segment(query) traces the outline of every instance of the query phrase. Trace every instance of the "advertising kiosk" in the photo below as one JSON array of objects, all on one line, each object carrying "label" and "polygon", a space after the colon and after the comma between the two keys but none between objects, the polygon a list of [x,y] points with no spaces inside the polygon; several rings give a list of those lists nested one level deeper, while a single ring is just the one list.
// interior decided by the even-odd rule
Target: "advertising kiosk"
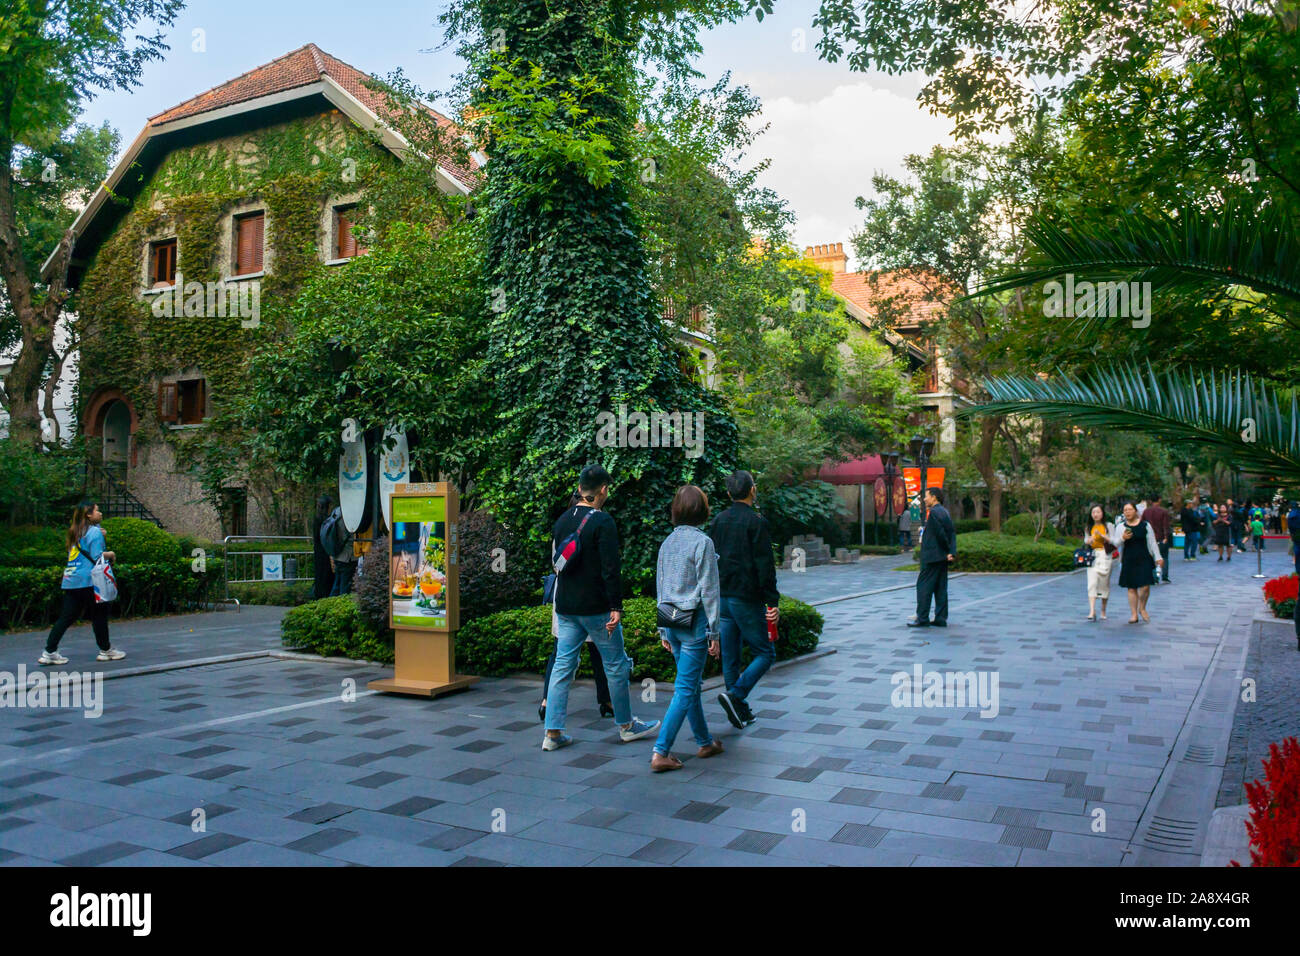
[{"label": "advertising kiosk", "polygon": [[431,697],[463,689],[479,678],[455,673],[454,634],[458,627],[458,499],[454,483],[438,483],[396,485],[390,497],[391,526],[389,560],[389,620],[395,636],[395,676],[368,682],[368,688],[382,692]]}]

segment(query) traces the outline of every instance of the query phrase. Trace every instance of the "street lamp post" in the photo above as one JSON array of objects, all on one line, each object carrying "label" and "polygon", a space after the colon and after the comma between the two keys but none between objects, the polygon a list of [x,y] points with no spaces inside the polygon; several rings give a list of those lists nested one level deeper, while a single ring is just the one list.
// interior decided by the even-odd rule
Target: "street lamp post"
[{"label": "street lamp post", "polygon": [[883,455],[883,468],[886,485],[886,514],[897,540],[897,523],[894,514],[894,498],[893,489],[895,480],[898,476],[898,463],[900,454],[894,450]]},{"label": "street lamp post", "polygon": [[924,502],[924,495],[927,485],[927,471],[934,445],[934,439],[915,436],[909,441],[909,448],[920,469],[920,494],[922,502]]}]

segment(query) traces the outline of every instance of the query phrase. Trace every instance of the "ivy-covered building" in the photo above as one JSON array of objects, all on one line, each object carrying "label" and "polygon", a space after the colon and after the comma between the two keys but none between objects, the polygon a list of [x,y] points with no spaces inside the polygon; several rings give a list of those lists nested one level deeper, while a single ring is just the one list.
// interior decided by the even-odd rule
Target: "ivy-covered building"
[{"label": "ivy-covered building", "polygon": [[[364,252],[353,233],[354,210],[365,201],[366,186],[386,164],[400,163],[409,143],[382,122],[384,99],[364,73],[309,44],[152,117],[77,219],[70,279],[82,342],[76,400],[78,427],[86,438],[92,474],[107,488],[124,490],[166,528],[217,539],[226,534],[266,533],[273,528],[266,509],[239,478],[240,463],[232,462],[226,486],[208,495],[192,472],[186,450],[229,388],[244,373],[250,351],[279,334],[273,322],[262,322],[262,305],[293,294],[313,269],[347,268],[350,259]],[[483,157],[472,153],[468,166],[450,160],[438,166],[439,187],[449,194],[467,194],[479,183]],[[440,125],[455,126],[446,117],[434,114]]]}]

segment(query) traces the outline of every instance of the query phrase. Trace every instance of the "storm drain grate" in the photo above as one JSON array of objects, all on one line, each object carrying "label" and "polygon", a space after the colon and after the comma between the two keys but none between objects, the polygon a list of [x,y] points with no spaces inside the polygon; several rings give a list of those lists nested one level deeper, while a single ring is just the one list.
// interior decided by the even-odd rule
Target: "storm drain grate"
[{"label": "storm drain grate", "polygon": [[1195,745],[1188,745],[1182,758],[1184,762],[1199,764],[1212,764],[1216,750],[1211,746]]},{"label": "storm drain grate", "polygon": [[845,825],[831,838],[831,842],[866,847],[877,847],[888,831],[884,829],[867,825],[850,823]]},{"label": "storm drain grate", "polygon": [[1027,828],[1033,828],[1038,822],[1039,812],[1027,809],[999,806],[991,822],[998,824]]},{"label": "storm drain grate", "polygon": [[1043,850],[1047,849],[1053,831],[1034,827],[1008,825],[998,842],[1002,845]]},{"label": "storm drain grate", "polygon": [[1195,821],[1181,820],[1154,816],[1143,841],[1145,845],[1153,849],[1182,850],[1189,849],[1194,846],[1198,825]]}]

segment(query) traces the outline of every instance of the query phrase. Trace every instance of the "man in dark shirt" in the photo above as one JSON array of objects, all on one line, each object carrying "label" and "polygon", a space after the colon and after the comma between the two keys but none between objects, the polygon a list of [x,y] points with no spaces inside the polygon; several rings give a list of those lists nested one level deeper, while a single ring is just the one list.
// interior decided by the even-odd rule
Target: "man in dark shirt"
[{"label": "man in dark shirt", "polygon": [[621,626],[622,606],[621,562],[618,533],[613,519],[601,510],[608,496],[609,475],[600,465],[587,465],[579,476],[579,504],[566,510],[553,527],[552,560],[567,539],[576,534],[579,548],[557,576],[555,605],[559,626],[555,662],[547,692],[546,731],[542,748],[550,752],[573,742],[565,732],[569,689],[578,667],[580,647],[590,637],[601,653],[622,742],[628,742],[655,733],[660,721],[644,722],[632,715],[628,686],[631,664],[625,651]]},{"label": "man in dark shirt", "polygon": [[[915,619],[907,622],[909,627],[947,627],[948,607],[948,593],[947,589],[949,565],[955,560],[956,546],[956,529],[943,503],[943,490],[933,486],[925,491],[925,503],[929,511],[922,533],[920,555],[921,568],[917,581],[917,613]],[[930,606],[932,597],[934,604],[934,619],[930,620]]]},{"label": "man in dark shirt", "polygon": [[[767,521],[755,511],[756,489],[752,474],[738,470],[725,480],[732,504],[713,519],[709,530],[718,558],[721,601],[720,637],[725,691],[718,699],[730,723],[739,729],[753,722],[755,718],[746,700],[775,659],[775,645],[768,637],[768,625],[779,619],[779,601],[770,529]],[[753,657],[743,672],[739,671],[742,645],[749,645]]]},{"label": "man in dark shirt", "polygon": [[1201,530],[1201,521],[1197,501],[1185,501],[1179,515],[1185,539],[1184,550],[1184,561],[1196,561],[1198,542]]},{"label": "man in dark shirt", "polygon": [[1150,498],[1151,502],[1143,514],[1143,519],[1152,527],[1163,562],[1156,574],[1156,582],[1170,583],[1169,574],[1169,554],[1171,542],[1171,514],[1162,506],[1160,493],[1154,493]]},{"label": "man in dark shirt", "polygon": [[1245,529],[1245,516],[1243,510],[1237,506],[1233,499],[1229,498],[1226,502],[1230,524],[1230,540],[1233,548],[1239,552],[1244,553],[1245,549],[1241,547],[1241,544]]}]

